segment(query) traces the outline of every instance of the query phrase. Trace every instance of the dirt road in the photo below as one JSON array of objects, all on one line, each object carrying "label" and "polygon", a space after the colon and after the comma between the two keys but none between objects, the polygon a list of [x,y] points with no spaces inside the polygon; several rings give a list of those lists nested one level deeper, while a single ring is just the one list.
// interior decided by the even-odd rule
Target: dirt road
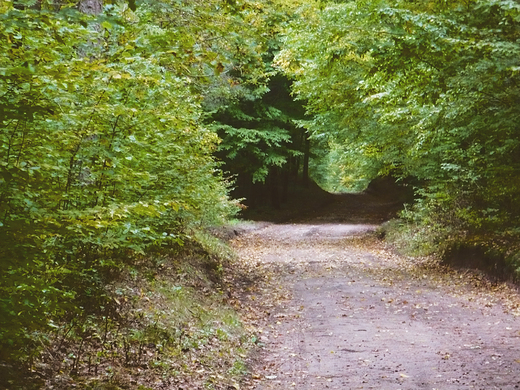
[{"label": "dirt road", "polygon": [[441,390],[484,389],[520,389],[520,340],[519,297],[515,290],[505,285],[493,285],[477,274],[463,273],[438,266],[430,261],[399,256],[374,237],[373,231],[385,216],[388,205],[379,198],[367,196],[345,196],[326,209],[312,212],[308,217],[292,223],[271,225],[236,238],[234,245],[244,260],[267,272],[264,283],[255,287],[248,298],[251,304],[259,304],[269,315],[267,323],[258,324],[259,343],[265,346],[255,365],[252,388],[257,390],[364,389],[437,389]]}]

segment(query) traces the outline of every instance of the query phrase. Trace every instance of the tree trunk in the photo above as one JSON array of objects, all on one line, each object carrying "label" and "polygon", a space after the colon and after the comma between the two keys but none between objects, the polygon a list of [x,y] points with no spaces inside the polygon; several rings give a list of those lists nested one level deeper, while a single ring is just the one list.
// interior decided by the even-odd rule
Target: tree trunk
[{"label": "tree trunk", "polygon": [[310,149],[310,139],[306,136],[305,143],[304,155],[303,168],[303,185],[306,187],[310,186],[309,185],[309,169]]},{"label": "tree trunk", "polygon": [[269,178],[269,183],[271,199],[271,204],[274,209],[280,209],[281,205],[280,202],[280,198],[278,186],[278,167],[272,167],[270,171]]},{"label": "tree trunk", "polygon": [[81,0],[78,4],[78,9],[85,14],[96,15],[100,14],[102,11],[102,7],[103,5],[102,0]]},{"label": "tree trunk", "polygon": [[281,200],[282,204],[286,203],[288,200],[288,193],[290,176],[290,172],[288,168],[287,168],[283,170],[282,181],[283,179],[282,188],[282,198]]},{"label": "tree trunk", "polygon": [[299,175],[300,161],[300,157],[298,156],[290,158],[292,162],[291,165],[291,176],[296,182],[298,179]]}]

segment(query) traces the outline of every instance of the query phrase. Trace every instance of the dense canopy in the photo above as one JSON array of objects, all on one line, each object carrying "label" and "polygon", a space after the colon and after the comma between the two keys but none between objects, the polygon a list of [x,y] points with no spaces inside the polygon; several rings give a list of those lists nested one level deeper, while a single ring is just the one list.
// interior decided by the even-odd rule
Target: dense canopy
[{"label": "dense canopy", "polygon": [[346,186],[373,175],[391,175],[415,183],[418,197],[414,210],[407,217],[432,229],[441,229],[439,240],[464,238],[469,235],[479,241],[517,239],[519,225],[520,183],[519,103],[520,5],[510,1],[435,2],[368,1],[310,4],[299,10],[300,18],[295,19],[286,31],[283,48],[275,60],[277,66],[296,80],[294,90],[297,97],[308,102],[307,107],[313,118],[304,124],[315,139],[326,138],[331,151],[325,162],[336,175],[329,176],[330,186]]}]

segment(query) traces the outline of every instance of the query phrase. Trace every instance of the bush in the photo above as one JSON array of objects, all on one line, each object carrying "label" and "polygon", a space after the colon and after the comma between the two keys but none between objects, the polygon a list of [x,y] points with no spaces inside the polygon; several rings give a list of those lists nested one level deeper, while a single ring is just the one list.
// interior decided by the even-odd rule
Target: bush
[{"label": "bush", "polygon": [[36,331],[53,328],[53,319],[88,314],[91,308],[107,307],[107,299],[103,291],[105,280],[123,268],[126,260],[151,251],[179,247],[192,229],[221,221],[236,210],[227,197],[227,187],[212,156],[217,140],[216,135],[203,127],[198,97],[188,88],[189,80],[157,62],[157,53],[150,51],[149,42],[169,32],[145,28],[135,19],[130,23],[127,11],[111,5],[100,20],[66,7],[59,12],[49,9],[4,9],[0,16],[0,123],[0,358],[30,360],[41,344]]}]

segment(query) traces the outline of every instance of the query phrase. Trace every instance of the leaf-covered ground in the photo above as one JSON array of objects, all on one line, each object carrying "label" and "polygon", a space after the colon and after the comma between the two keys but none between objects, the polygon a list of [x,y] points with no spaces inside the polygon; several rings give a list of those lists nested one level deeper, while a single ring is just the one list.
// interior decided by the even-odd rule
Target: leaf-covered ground
[{"label": "leaf-covered ground", "polygon": [[435,260],[402,257],[376,238],[374,231],[393,205],[381,198],[366,194],[338,196],[337,201],[321,211],[313,211],[305,218],[289,223],[268,225],[240,236],[232,242],[242,259],[242,266],[256,276],[256,281],[245,289],[241,304],[246,313],[251,313],[251,325],[255,327],[261,352],[252,363],[254,368],[251,380],[241,387],[258,390],[313,389],[505,389],[520,389],[520,297],[515,289],[505,284],[490,283],[484,276],[474,272],[455,270],[441,266]]}]

